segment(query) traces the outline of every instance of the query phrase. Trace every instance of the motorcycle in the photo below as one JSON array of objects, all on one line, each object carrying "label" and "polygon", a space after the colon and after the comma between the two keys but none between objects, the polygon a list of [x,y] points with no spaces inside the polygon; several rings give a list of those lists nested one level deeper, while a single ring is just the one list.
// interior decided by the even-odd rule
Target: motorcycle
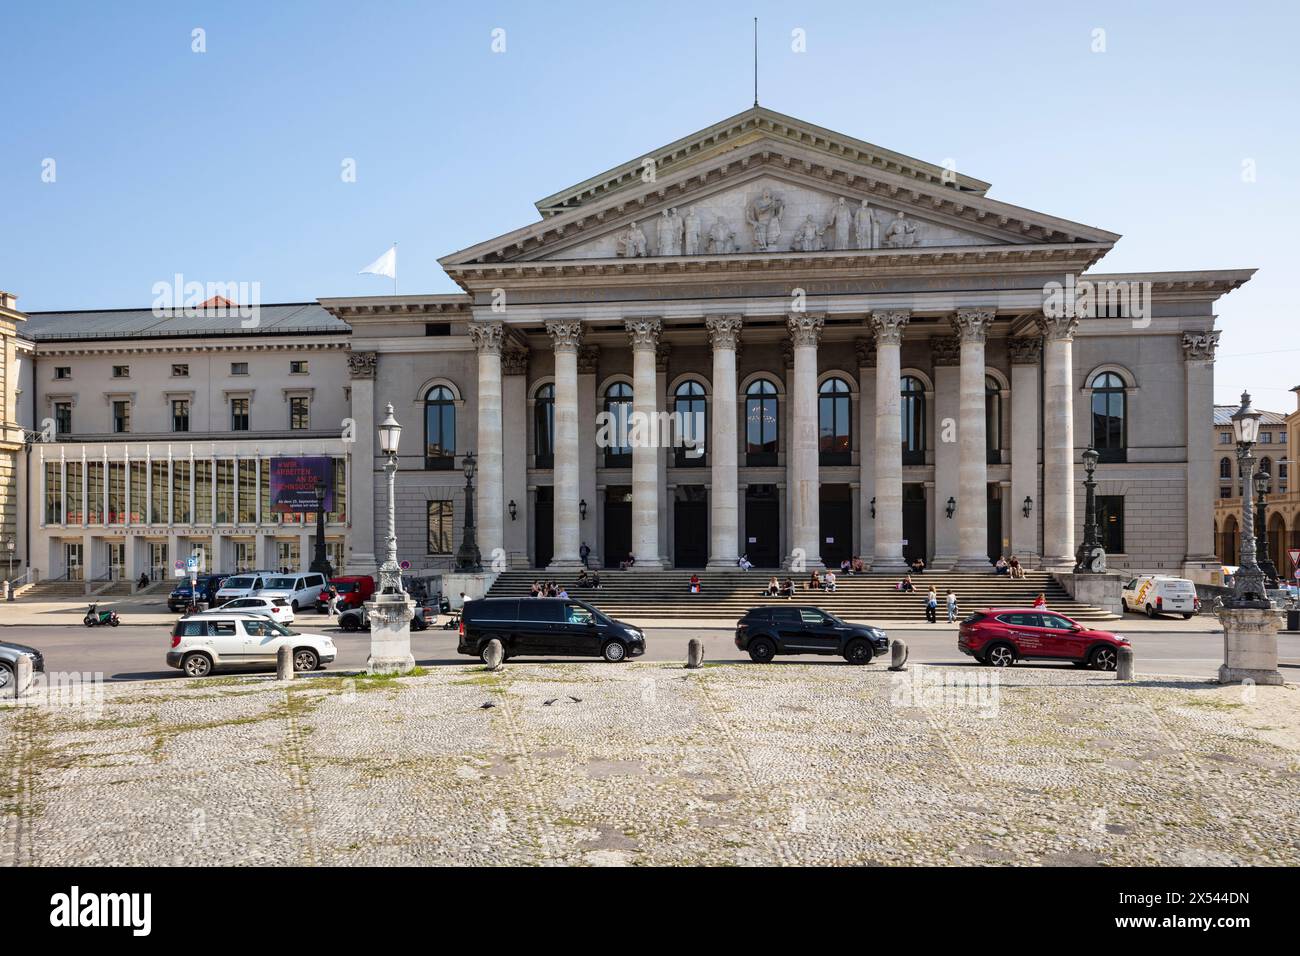
[{"label": "motorcycle", "polygon": [[92,603],[89,607],[83,620],[83,624],[88,627],[101,626],[117,627],[120,622],[117,613],[111,610],[98,610],[97,603]]}]

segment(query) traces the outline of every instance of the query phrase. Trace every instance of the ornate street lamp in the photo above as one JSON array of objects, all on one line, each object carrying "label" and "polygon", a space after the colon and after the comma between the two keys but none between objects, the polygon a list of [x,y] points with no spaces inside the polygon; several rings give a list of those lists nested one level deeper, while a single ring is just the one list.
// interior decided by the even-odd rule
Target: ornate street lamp
[{"label": "ornate street lamp", "polygon": [[1084,540],[1079,546],[1076,556],[1075,573],[1102,573],[1106,571],[1106,555],[1100,539],[1095,491],[1096,485],[1094,474],[1099,458],[1098,452],[1091,446],[1082,453],[1086,476],[1084,484],[1086,493]]},{"label": "ornate street lamp", "polygon": [[1256,526],[1257,545],[1256,552],[1257,562],[1263,575],[1267,587],[1275,589],[1280,586],[1278,572],[1270,553],[1267,529],[1267,506],[1266,495],[1271,489],[1271,477],[1266,471],[1261,471],[1255,475],[1254,484],[1257,495],[1256,507],[1257,509]]},{"label": "ornate street lamp", "polygon": [[473,451],[466,453],[462,466],[466,480],[466,502],[464,527],[462,543],[457,552],[456,571],[460,573],[482,573],[481,554],[476,542],[476,534],[474,510],[474,494],[473,479],[476,472],[476,462]]},{"label": "ornate street lamp", "polygon": [[[326,556],[325,527],[325,514],[324,505],[328,491],[326,481],[319,481],[314,488],[314,493],[317,504],[316,511],[316,527],[314,557],[309,569],[313,572],[323,574],[327,581],[333,576],[334,572]],[[331,473],[333,465],[331,460]]]},{"label": "ornate street lamp", "polygon": [[1268,609],[1270,605],[1266,598],[1264,577],[1256,558],[1256,549],[1254,515],[1253,477],[1255,460],[1251,452],[1258,438],[1259,424],[1262,414],[1251,407],[1249,392],[1243,392],[1241,406],[1231,417],[1234,436],[1236,441],[1239,470],[1243,484],[1240,556],[1240,566],[1234,578],[1233,592],[1229,599],[1230,605],[1237,608],[1255,608]]},{"label": "ornate street lamp", "polygon": [[380,595],[398,595],[403,602],[407,596],[402,583],[401,570],[397,560],[397,548],[395,512],[395,478],[398,468],[398,451],[402,426],[395,420],[393,407],[390,402],[386,407],[386,417],[378,427],[381,451],[386,457],[384,468],[387,477],[388,493],[387,512],[388,526],[386,559],[379,569]]}]

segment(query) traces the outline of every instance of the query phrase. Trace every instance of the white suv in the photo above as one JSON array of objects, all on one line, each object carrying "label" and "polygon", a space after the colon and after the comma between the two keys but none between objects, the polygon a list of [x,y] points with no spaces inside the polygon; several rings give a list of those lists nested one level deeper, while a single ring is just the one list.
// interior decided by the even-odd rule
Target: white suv
[{"label": "white suv", "polygon": [[318,596],[327,584],[325,576],[319,573],[305,573],[292,575],[275,575],[265,579],[260,589],[254,592],[257,596],[272,598],[285,598],[295,612],[304,607],[314,607]]},{"label": "white suv", "polygon": [[312,671],[334,661],[337,649],[331,639],[323,635],[296,632],[264,617],[248,614],[208,612],[180,619],[174,626],[166,659],[168,665],[183,670],[189,677],[204,677],[217,668],[275,667],[279,647],[288,643],[293,649],[293,662],[295,671]]},{"label": "white suv", "polygon": [[294,624],[295,615],[287,600],[281,597],[260,596],[239,598],[225,603],[205,613],[220,612],[235,612],[259,615],[282,624]]},{"label": "white suv", "polygon": [[265,586],[265,582],[274,575],[266,572],[244,572],[227,577],[217,592],[213,602],[214,606],[239,598],[252,596],[256,592]]}]

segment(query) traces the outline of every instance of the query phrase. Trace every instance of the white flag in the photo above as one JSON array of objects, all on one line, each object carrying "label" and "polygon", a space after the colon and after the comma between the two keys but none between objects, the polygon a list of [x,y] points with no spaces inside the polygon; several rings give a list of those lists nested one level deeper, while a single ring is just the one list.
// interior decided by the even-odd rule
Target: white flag
[{"label": "white flag", "polygon": [[362,269],[358,274],[367,274],[384,276],[390,278],[396,279],[396,245],[395,245],[369,265]]}]

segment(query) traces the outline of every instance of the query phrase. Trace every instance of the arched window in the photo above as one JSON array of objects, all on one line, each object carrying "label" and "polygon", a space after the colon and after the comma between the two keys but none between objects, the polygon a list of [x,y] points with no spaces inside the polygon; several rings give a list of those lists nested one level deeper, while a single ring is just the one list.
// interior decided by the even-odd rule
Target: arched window
[{"label": "arched window", "polygon": [[913,376],[903,376],[900,383],[901,404],[900,409],[903,465],[925,464],[926,425],[925,410],[925,393],[924,382]]},{"label": "arched window", "polygon": [[987,464],[1001,464],[1002,432],[1002,408],[1001,385],[997,379],[990,375],[986,379],[985,387],[986,393],[986,436]]},{"label": "arched window", "polygon": [[1092,381],[1092,402],[1091,406],[1092,426],[1091,442],[1101,462],[1126,462],[1126,394],[1124,381],[1115,372],[1101,372]]},{"label": "arched window", "polygon": [[778,445],[778,403],[776,386],[768,380],[758,379],[751,383],[746,390],[745,412],[746,418],[746,463],[750,466],[776,465],[777,461]]},{"label": "arched window", "polygon": [[455,398],[451,389],[443,385],[436,385],[429,389],[424,398],[425,412],[425,468],[429,470],[453,470],[456,451],[456,417]]},{"label": "arched window", "polygon": [[705,389],[698,381],[685,381],[678,386],[674,395],[674,405],[677,433],[674,437],[676,443],[675,454],[675,463],[677,467],[703,466],[705,462],[705,446],[707,431]]},{"label": "arched window", "polygon": [[842,378],[831,378],[822,383],[819,389],[819,442],[820,464],[827,465],[849,464],[851,460],[850,387]]},{"label": "arched window", "polygon": [[535,394],[534,413],[535,445],[535,465],[540,468],[552,468],[554,464],[555,414],[555,389],[553,384],[544,384],[538,388]]},{"label": "arched window", "polygon": [[604,410],[607,414],[608,428],[608,438],[605,450],[605,467],[630,467],[632,450],[630,444],[630,434],[633,392],[632,386],[624,382],[615,382],[607,388],[604,401]]},{"label": "arched window", "polygon": [[1221,480],[1231,480],[1232,476],[1232,467],[1230,457],[1222,457],[1219,464],[1220,476]]}]

